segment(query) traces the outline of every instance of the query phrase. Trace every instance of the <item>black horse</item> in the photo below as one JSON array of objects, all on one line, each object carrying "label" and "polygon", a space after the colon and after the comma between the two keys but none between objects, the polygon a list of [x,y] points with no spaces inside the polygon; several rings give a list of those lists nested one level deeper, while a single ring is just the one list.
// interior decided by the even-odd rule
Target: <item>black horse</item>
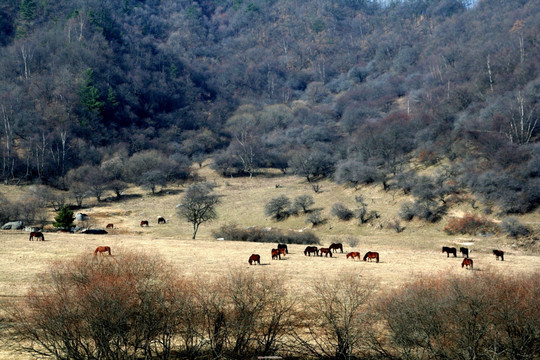
[{"label": "black horse", "polygon": [[288,254],[288,248],[286,244],[278,244],[277,248],[280,249],[285,249],[285,253]]},{"label": "black horse", "polygon": [[456,256],[457,258],[457,253],[456,248],[452,247],[444,247],[446,246],[442,247],[442,253],[446,252],[447,254],[447,256],[448,258],[450,254],[453,254],[455,258]]},{"label": "black horse", "polygon": [[460,247],[460,253],[464,256],[462,257],[467,257],[468,259],[469,255],[469,249],[465,247]]},{"label": "black horse", "polygon": [[499,256],[501,259],[501,261],[504,261],[504,251],[500,250],[495,250],[494,248],[493,253],[496,257],[496,260],[499,260]]}]

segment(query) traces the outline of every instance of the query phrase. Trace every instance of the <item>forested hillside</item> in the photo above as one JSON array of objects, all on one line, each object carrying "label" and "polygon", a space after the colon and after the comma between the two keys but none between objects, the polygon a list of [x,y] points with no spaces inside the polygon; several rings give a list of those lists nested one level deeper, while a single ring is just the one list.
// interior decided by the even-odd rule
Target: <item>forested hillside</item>
[{"label": "forested hillside", "polygon": [[[415,0],[393,1],[355,0],[145,0],[3,0],[0,4],[0,104],[2,163],[1,177],[5,184],[42,183],[75,192],[82,187],[113,189],[118,194],[130,183],[154,187],[190,176],[190,165],[211,158],[211,166],[226,176],[257,176],[263,168],[273,167],[305,177],[310,182],[327,176],[342,184],[380,183],[385,189],[399,188],[418,199],[406,209],[409,215],[436,221],[451,195],[468,189],[476,199],[505,213],[529,212],[540,204],[540,148],[539,144],[540,90],[540,2],[536,0]],[[434,164],[437,171],[418,173]]]}]

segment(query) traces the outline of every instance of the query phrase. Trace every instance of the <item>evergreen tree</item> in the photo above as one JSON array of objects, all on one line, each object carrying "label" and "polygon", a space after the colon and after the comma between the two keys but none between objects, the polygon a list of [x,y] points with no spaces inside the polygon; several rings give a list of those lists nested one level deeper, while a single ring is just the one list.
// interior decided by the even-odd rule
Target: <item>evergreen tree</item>
[{"label": "evergreen tree", "polygon": [[63,206],[59,211],[57,215],[53,224],[54,227],[60,229],[65,229],[63,230],[69,229],[74,226],[73,220],[74,221],[73,211],[68,208],[67,206]]}]

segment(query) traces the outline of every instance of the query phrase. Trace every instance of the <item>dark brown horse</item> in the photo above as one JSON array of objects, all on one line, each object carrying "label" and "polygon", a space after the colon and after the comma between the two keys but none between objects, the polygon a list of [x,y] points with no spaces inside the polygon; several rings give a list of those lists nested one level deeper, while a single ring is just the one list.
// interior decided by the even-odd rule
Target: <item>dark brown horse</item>
[{"label": "dark brown horse", "polygon": [[278,251],[281,253],[279,254],[285,256],[286,254],[286,249],[284,248],[278,248]]},{"label": "dark brown horse", "polygon": [[312,253],[315,253],[317,257],[319,255],[319,251],[317,247],[315,246],[307,246],[304,252],[305,256],[311,256]]},{"label": "dark brown horse", "polygon": [[447,253],[447,257],[449,257],[450,254],[453,254],[455,258],[456,256],[457,258],[457,253],[456,248],[452,247],[448,247],[444,246],[443,248],[442,246],[442,253],[446,252]]},{"label": "dark brown horse", "polygon": [[278,244],[278,247],[276,248],[281,249],[285,249],[285,253],[288,254],[288,248],[286,244]]},{"label": "dark brown horse", "polygon": [[33,241],[35,237],[37,239],[35,240],[41,239],[41,241],[45,241],[44,236],[42,232],[31,232],[29,237],[29,241]]},{"label": "dark brown horse", "polygon": [[166,219],[163,217],[159,216],[157,219],[158,224],[166,224]]},{"label": "dark brown horse", "polygon": [[340,250],[342,254],[343,252],[343,248],[342,243],[332,243],[329,248],[332,252],[337,252],[337,250]]},{"label": "dark brown horse", "polygon": [[379,253],[377,252],[367,252],[364,257],[363,260],[364,261],[368,260],[371,261],[374,259],[376,259],[377,264],[379,261]]},{"label": "dark brown horse", "polygon": [[110,223],[106,225],[106,228],[109,229],[113,229],[114,228],[114,224],[112,223]]},{"label": "dark brown horse", "polygon": [[145,226],[148,227],[149,225],[148,221],[146,220],[142,220],[140,224],[141,227]]},{"label": "dark brown horse", "polygon": [[467,257],[468,259],[469,255],[470,250],[468,248],[464,247],[460,247],[460,253],[464,256],[462,257]]},{"label": "dark brown horse", "polygon": [[346,255],[347,260],[348,258],[352,258],[354,261],[356,257],[359,261],[361,256],[359,252],[351,252]]},{"label": "dark brown horse", "polygon": [[96,256],[98,253],[102,255],[107,252],[108,252],[109,255],[111,255],[111,250],[109,246],[98,246],[94,252],[94,256]]},{"label": "dark brown horse", "polygon": [[324,253],[325,258],[326,256],[327,258],[329,254],[330,257],[332,257],[332,253],[330,249],[331,248],[320,248],[319,251],[319,255],[322,257]]},{"label": "dark brown horse", "polygon": [[473,269],[473,260],[467,257],[467,258],[464,259],[462,263],[462,268],[465,267],[467,268],[465,269],[469,269],[469,266],[472,271]]},{"label": "dark brown horse", "polygon": [[260,265],[260,255],[256,254],[252,254],[249,259],[248,261],[250,265],[254,264],[256,263]]},{"label": "dark brown horse", "polygon": [[500,250],[493,249],[495,250],[492,251],[495,256],[496,256],[496,260],[499,260],[499,256],[501,259],[501,261],[504,261],[504,251]]},{"label": "dark brown horse", "polygon": [[279,249],[273,249],[271,250],[272,260],[278,259],[281,260],[281,253]]}]

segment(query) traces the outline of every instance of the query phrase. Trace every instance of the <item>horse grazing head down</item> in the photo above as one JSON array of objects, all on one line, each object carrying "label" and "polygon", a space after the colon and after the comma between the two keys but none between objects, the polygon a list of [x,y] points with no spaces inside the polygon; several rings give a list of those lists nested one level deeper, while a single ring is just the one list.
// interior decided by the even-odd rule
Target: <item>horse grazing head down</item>
[{"label": "horse grazing head down", "polygon": [[250,265],[254,264],[256,263],[260,265],[260,255],[256,254],[252,254],[249,259],[248,261]]},{"label": "horse grazing head down", "polygon": [[472,271],[473,267],[473,260],[467,257],[467,258],[464,259],[462,263],[462,268],[465,267],[467,268],[465,269],[469,269],[469,266]]},{"label": "horse grazing head down", "polygon": [[332,253],[330,249],[331,248],[320,248],[319,251],[319,255],[322,257],[324,253],[325,257],[328,257],[328,254],[331,258],[332,257]]},{"label": "horse grazing head down", "polygon": [[148,221],[146,220],[142,220],[140,224],[141,227],[145,226],[148,227],[149,225]]},{"label": "horse grazing head down", "polygon": [[355,258],[360,259],[360,253],[358,252],[351,252],[346,255],[347,260],[349,258],[353,258],[351,259],[355,260]]},{"label": "horse grazing head down", "polygon": [[94,256],[96,256],[98,253],[102,255],[107,252],[110,256],[111,254],[111,250],[109,246],[98,246],[94,252]]},{"label": "horse grazing head down", "polygon": [[106,225],[106,228],[109,229],[113,229],[114,228],[114,224],[112,223],[110,223]]},{"label": "horse grazing head down", "polygon": [[164,224],[166,223],[166,219],[164,217],[160,216],[158,216],[157,220],[158,224]]},{"label": "horse grazing head down", "polygon": [[278,249],[273,249],[271,250],[272,260],[278,259],[281,260],[281,251]]},{"label": "horse grazing head down", "polygon": [[343,248],[342,243],[332,243],[329,248],[331,250],[334,252],[337,252],[337,250],[340,250],[342,254],[343,252]]},{"label": "horse grazing head down", "polygon": [[29,237],[29,241],[33,241],[34,238],[36,238],[36,240],[41,239],[41,241],[45,241],[44,236],[42,232],[31,232]]},{"label": "horse grazing head down", "polygon": [[319,252],[318,248],[315,246],[307,246],[304,252],[305,256],[309,256],[312,254],[310,253],[315,253],[318,257]]},{"label": "horse grazing head down", "polygon": [[278,249],[283,249],[285,250],[285,254],[288,254],[288,248],[286,244],[278,244],[278,248],[277,246]]},{"label": "horse grazing head down", "polygon": [[362,260],[365,261],[367,260],[372,261],[372,259],[376,259],[376,262],[379,263],[379,253],[377,252],[367,252]]}]

